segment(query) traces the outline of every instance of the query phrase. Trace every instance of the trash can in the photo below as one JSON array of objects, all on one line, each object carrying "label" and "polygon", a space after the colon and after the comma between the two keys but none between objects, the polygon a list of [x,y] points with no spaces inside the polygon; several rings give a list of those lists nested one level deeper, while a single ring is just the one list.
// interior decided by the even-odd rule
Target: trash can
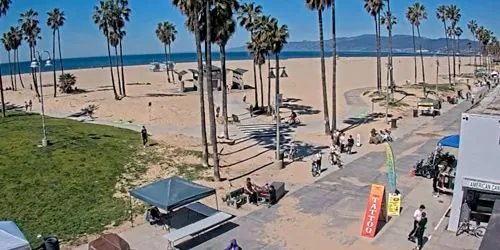
[{"label": "trash can", "polygon": [[418,109],[413,109],[413,117],[418,117]]},{"label": "trash can", "polygon": [[391,121],[391,129],[396,129],[397,127],[397,119],[396,118],[392,118]]},{"label": "trash can", "polygon": [[279,159],[275,161],[275,165],[277,169],[283,169],[284,167],[283,158],[284,160],[284,154],[282,151],[279,156]]},{"label": "trash can", "polygon": [[46,238],[45,238],[44,242],[45,248],[43,249],[50,250],[58,250],[60,249],[59,242],[58,238],[54,236],[50,236]]}]

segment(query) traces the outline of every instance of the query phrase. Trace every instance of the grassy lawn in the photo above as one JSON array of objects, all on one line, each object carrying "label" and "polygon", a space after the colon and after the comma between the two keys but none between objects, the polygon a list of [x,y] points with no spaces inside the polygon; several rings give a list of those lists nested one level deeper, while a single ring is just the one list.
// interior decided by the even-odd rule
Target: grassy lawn
[{"label": "grassy lawn", "polygon": [[124,166],[131,161],[140,148],[140,137],[138,133],[123,129],[83,123],[70,120],[47,118],[48,139],[52,145],[46,148],[36,147],[41,141],[42,134],[40,115],[35,115],[11,113],[9,117],[0,120],[0,200],[0,218],[14,220],[24,232],[29,240],[34,240],[39,233],[55,233],[62,239],[67,240],[83,234],[97,233],[103,231],[107,225],[119,224],[127,218],[128,201],[112,197],[116,191],[115,184],[125,170]]}]

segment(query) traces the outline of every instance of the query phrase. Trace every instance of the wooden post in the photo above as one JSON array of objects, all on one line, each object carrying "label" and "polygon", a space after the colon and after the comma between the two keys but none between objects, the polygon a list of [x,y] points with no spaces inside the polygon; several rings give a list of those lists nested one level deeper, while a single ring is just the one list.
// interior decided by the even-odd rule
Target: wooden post
[{"label": "wooden post", "polygon": [[215,191],[215,195],[216,207],[218,211],[219,209],[218,202],[217,191]]}]

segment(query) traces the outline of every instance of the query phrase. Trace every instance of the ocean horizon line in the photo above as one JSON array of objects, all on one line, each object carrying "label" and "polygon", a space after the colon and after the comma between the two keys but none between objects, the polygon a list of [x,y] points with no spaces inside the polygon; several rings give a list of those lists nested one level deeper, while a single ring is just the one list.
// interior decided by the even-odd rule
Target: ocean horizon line
[{"label": "ocean horizon line", "polygon": [[[81,57],[67,58],[63,58],[64,69],[68,70],[87,69],[109,67],[109,60],[107,55],[102,56]],[[150,54],[131,54],[123,56],[123,62],[124,66],[132,66],[147,65],[151,63],[165,63],[165,53],[152,53]],[[304,58],[320,58],[320,51],[283,51],[280,56],[281,60]],[[178,52],[172,54],[172,60],[176,63],[182,63],[197,62],[196,52]],[[337,51],[338,57],[376,57],[376,51]],[[246,51],[231,51],[226,53],[226,61],[252,60],[251,55]],[[27,73],[31,71],[30,65],[31,61],[22,61],[19,63],[20,73]],[[10,75],[9,63],[2,63],[0,66],[2,71],[2,75]],[[413,56],[416,54],[409,52],[393,52],[393,55],[399,57]],[[446,56],[446,54],[427,53],[423,52],[424,56]],[[214,61],[218,61],[220,53],[212,52]],[[60,61],[57,59],[52,62],[56,65],[56,68],[60,68]],[[332,52],[327,50],[324,57],[332,57]],[[385,58],[389,53],[385,51],[380,53]],[[44,69],[44,71],[50,71],[51,69]],[[17,73],[17,71],[12,73]]]}]

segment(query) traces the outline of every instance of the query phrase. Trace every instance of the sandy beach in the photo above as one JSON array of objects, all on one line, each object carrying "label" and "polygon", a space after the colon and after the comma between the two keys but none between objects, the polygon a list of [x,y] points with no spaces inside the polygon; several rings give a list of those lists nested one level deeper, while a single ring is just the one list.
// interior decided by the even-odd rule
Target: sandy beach
[{"label": "sandy beach", "polygon": [[[43,72],[43,81],[46,113],[62,116],[77,112],[87,104],[92,103],[99,107],[94,116],[96,120],[111,122],[121,122],[157,128],[157,133],[152,133],[154,139],[160,141],[160,146],[149,150],[162,152],[162,145],[172,145],[178,147],[199,150],[199,101],[197,92],[179,93],[179,84],[167,83],[165,72],[150,72],[147,65],[126,67],[127,97],[119,101],[114,100],[111,86],[109,68],[70,70],[77,78],[77,87],[83,93],[73,94],[58,94],[57,98],[53,97],[53,79],[52,72]],[[280,65],[285,66],[288,76],[280,81],[284,99],[292,100],[290,107],[296,110],[301,121],[305,126],[297,128],[292,136],[296,141],[316,147],[330,145],[330,138],[322,133],[323,115],[322,110],[320,62],[319,58],[281,60]],[[376,58],[352,57],[339,59],[337,73],[337,104],[339,128],[344,128],[349,125],[341,123],[344,119],[371,112],[370,97],[360,94],[376,87]],[[274,151],[263,147],[251,140],[242,140],[233,146],[221,145],[219,149],[224,148],[224,152],[221,156],[221,176],[229,179],[243,175],[263,166],[271,166],[274,158]],[[265,167],[249,175],[259,184],[280,180],[287,182],[287,188],[292,190],[314,181],[310,174],[310,162],[307,158],[301,161],[293,162],[283,170],[278,170],[272,167]],[[394,74],[396,85],[401,86],[410,95],[404,99],[405,106],[390,109],[390,113],[397,117],[405,118],[411,116],[411,110],[422,95],[421,88],[410,87],[407,82],[413,83],[414,73],[413,57],[394,57]],[[5,91],[6,103],[23,106],[25,101],[33,100],[34,109],[38,110],[40,105],[33,91],[28,88],[32,77],[24,73],[23,78],[26,88],[18,91]],[[374,151],[385,150],[382,145],[371,145],[367,143],[369,130],[373,128],[382,129],[388,127],[383,118],[369,124],[353,128],[347,132],[352,135],[361,134],[364,146],[358,150],[358,155]],[[435,58],[429,57],[424,60],[427,82],[434,84],[437,78],[442,85],[447,83],[447,64],[446,57],[439,58],[440,62],[439,75],[436,75]],[[254,102],[253,89],[230,91],[229,98],[239,105],[228,107],[229,113],[241,115],[242,108]],[[217,188],[219,196],[223,196],[225,192],[243,184],[244,177],[231,182],[214,183],[203,177],[198,182]],[[251,61],[231,61],[226,64],[229,69],[241,68],[249,70],[244,76],[245,85],[253,86],[253,78]],[[143,180],[145,182],[172,175],[176,173],[161,166],[151,166]],[[224,206],[220,208],[236,215],[242,215],[257,209],[248,205],[238,210]],[[331,58],[326,58],[327,80],[329,98],[331,101]],[[355,105],[349,105],[348,93],[362,88],[357,97],[363,101]],[[178,71],[196,68],[196,63],[179,63],[175,67]],[[231,134],[233,138],[241,133],[236,126],[231,125]],[[462,73],[472,73],[473,66],[461,66]],[[262,73],[264,86],[267,86],[267,64]],[[385,112],[385,108],[375,103],[373,112]],[[192,86],[190,73],[184,76],[186,86]],[[262,123],[273,123],[270,117],[259,117]],[[10,86],[10,77],[3,76],[4,86]],[[418,82],[422,81],[421,67],[418,63]],[[289,108],[283,108],[281,111],[285,117],[290,112]],[[386,71],[382,70],[383,85],[386,85]],[[126,225],[114,230],[119,231],[128,230]],[[267,102],[267,89],[264,88],[264,102]],[[215,206],[213,198],[204,202]],[[212,171],[207,169],[205,177],[211,176]],[[186,133],[179,133],[179,128],[185,129]],[[229,72],[227,76],[229,81],[233,75]],[[148,102],[152,103],[151,112],[148,107]],[[440,93],[442,98],[446,95],[452,93]],[[247,104],[242,100],[246,94]],[[219,62],[215,60],[214,65],[220,66]],[[386,57],[381,61],[385,65]],[[300,249],[307,246],[296,246]],[[193,163],[192,158],[186,160]]]}]

